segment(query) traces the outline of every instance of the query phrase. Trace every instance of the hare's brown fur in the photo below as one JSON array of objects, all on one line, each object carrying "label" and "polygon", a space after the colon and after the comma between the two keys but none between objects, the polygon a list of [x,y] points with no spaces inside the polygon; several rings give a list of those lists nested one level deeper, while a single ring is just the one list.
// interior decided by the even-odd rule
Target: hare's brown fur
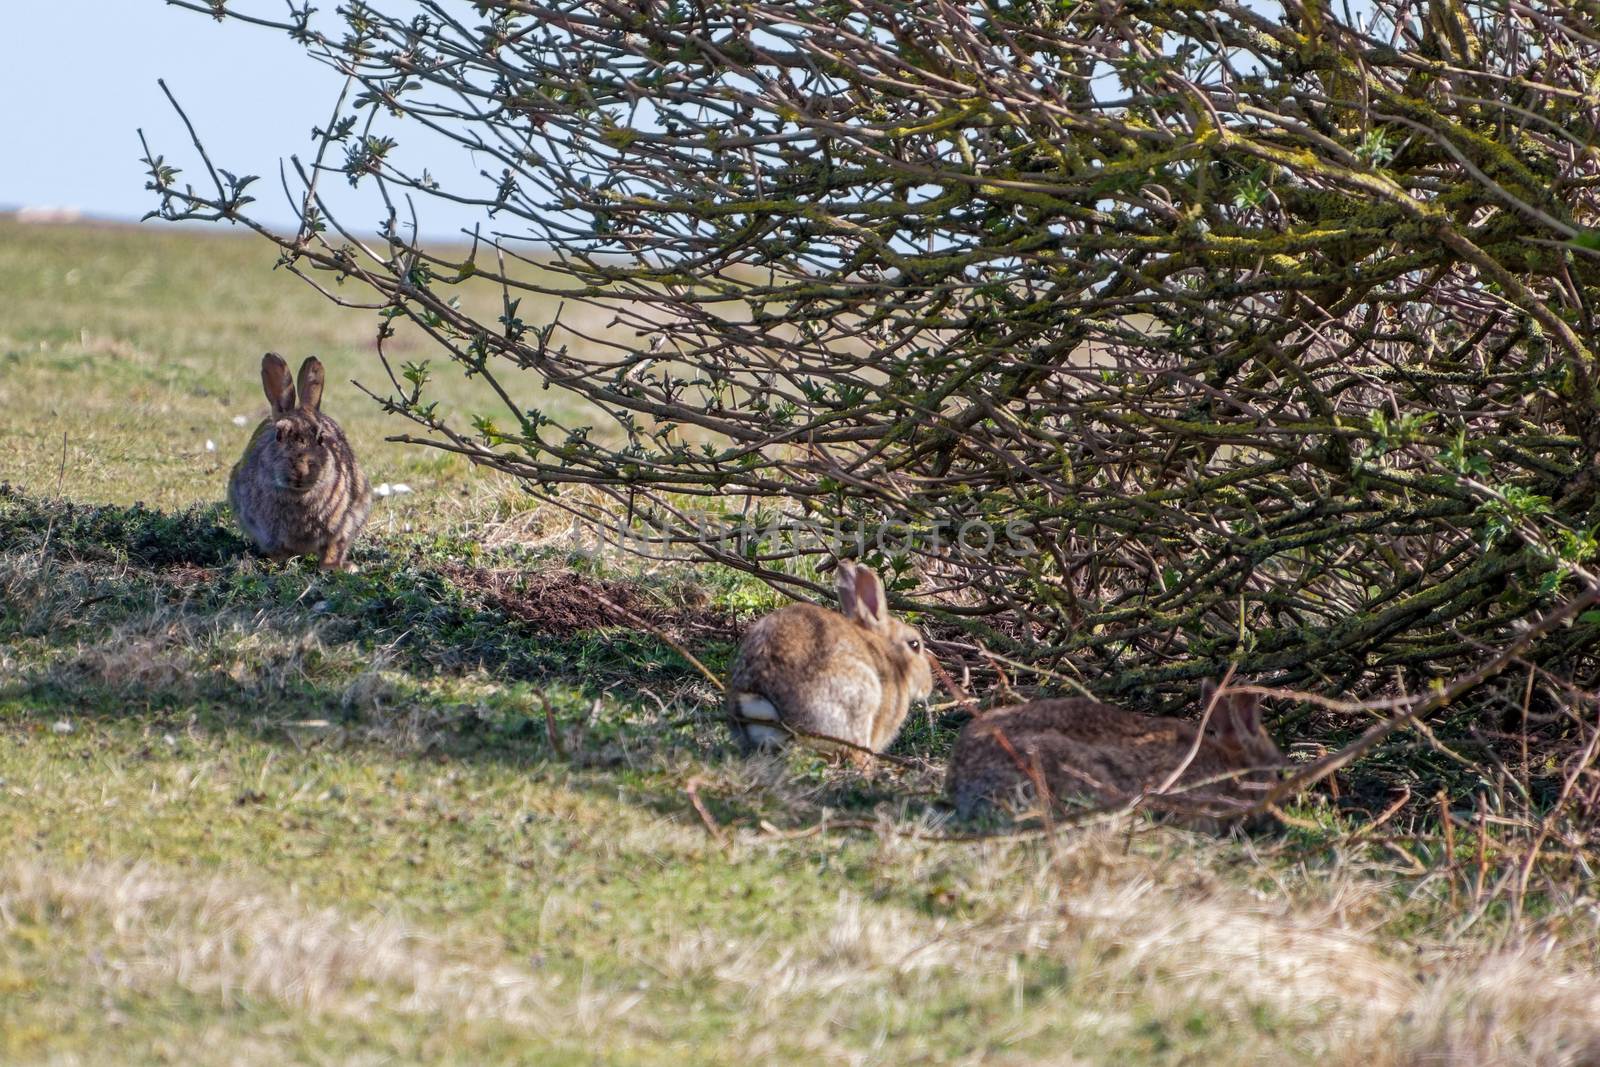
[{"label": "hare's brown fur", "polygon": [[[1141,715],[1096,700],[1074,698],[1043,700],[992,711],[968,723],[958,736],[948,773],[947,788],[960,816],[967,817],[987,804],[1033,793],[1035,773],[1054,798],[1085,797],[1102,804],[1124,803],[1160,787],[1193,751],[1193,757],[1165,796],[1149,800],[1152,809],[1169,811],[1193,825],[1210,826],[1249,805],[1282,762],[1281,754],[1261,725],[1256,698],[1227,690],[1217,699],[1203,732],[1200,722]],[[1202,697],[1202,709],[1210,700],[1209,687]]]},{"label": "hare's brown fur", "polygon": [[913,701],[926,697],[932,688],[931,672],[916,629],[888,613],[881,581],[870,570],[842,562],[837,579],[843,613],[810,604],[793,604],[761,618],[749,629],[740,647],[727,687],[726,710],[735,736],[744,750],[781,746],[792,736],[840,740],[875,753],[886,748],[897,734]]},{"label": "hare's brown fur", "polygon": [[325,570],[344,567],[349,547],[365,523],[371,504],[370,487],[342,430],[334,420],[319,410],[325,376],[320,361],[308,357],[299,371],[299,399],[282,357],[268,352],[262,361],[262,384],[272,409],[271,415],[258,426],[230,475],[228,499],[244,531],[262,553],[275,560],[313,554]]}]

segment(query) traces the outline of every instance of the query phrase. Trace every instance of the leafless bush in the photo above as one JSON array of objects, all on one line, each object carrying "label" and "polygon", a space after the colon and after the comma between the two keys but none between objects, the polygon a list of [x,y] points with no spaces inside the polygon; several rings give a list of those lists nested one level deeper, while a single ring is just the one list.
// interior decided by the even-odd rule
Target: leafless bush
[{"label": "leafless bush", "polygon": [[[310,157],[286,169],[300,228],[271,236],[288,266],[339,299],[420,324],[461,370],[493,384],[506,412],[464,421],[429,400],[426,367],[393,367],[380,401],[418,426],[413,438],[504,471],[584,518],[647,532],[657,550],[685,547],[792,589],[817,589],[812,566],[831,554],[864,556],[891,572],[896,596],[1031,662],[1082,671],[1101,695],[1151,697],[1237,662],[1241,675],[1342,694],[1417,691],[1487,660],[1544,611],[1589,587],[1600,429],[1591,311],[1596,287],[1600,40],[1571,6],[1378,0],[1342,16],[1326,5],[834,0],[510,0],[470,5],[348,3],[335,13],[220,1],[176,6],[277,27],[350,80]],[[150,154],[160,216],[249,221],[249,183],[214,166],[196,140],[198,188]],[[1518,650],[1521,664],[1585,691],[1595,683],[1598,614],[1575,612]],[[446,188],[402,162],[401,139],[423,130],[488,163],[481,188]],[[412,239],[417,207],[439,198],[483,209],[470,253],[441,253]],[[377,241],[328,216],[319,181],[375,185],[390,208]],[[519,389],[527,378],[589,401],[600,425],[560,425]],[[499,321],[467,315],[451,296],[476,278],[504,287]],[[564,313],[529,322],[518,301],[559,296]]]}]

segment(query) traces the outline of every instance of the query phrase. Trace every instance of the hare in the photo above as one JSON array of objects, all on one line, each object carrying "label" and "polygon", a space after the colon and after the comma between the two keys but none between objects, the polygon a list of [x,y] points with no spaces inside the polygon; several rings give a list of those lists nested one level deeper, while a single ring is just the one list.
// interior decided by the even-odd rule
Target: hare
[{"label": "hare", "polygon": [[1220,695],[1209,680],[1201,688],[1201,705],[1211,709],[1202,734],[1199,722],[1134,714],[1112,705],[1078,698],[1040,700],[990,712],[966,724],[957,739],[948,772],[947,789],[960,817],[967,818],[988,803],[1031,793],[1036,773],[1053,797],[1080,796],[1105,804],[1123,803],[1160,788],[1182,768],[1164,796],[1151,798],[1152,808],[1179,813],[1179,820],[1204,829],[1250,805],[1284,762],[1281,753],[1261,724],[1259,695],[1224,690]]},{"label": "hare", "polygon": [[914,700],[923,700],[932,692],[932,674],[918,629],[890,615],[882,582],[873,570],[841,560],[835,577],[840,612],[805,603],[789,605],[758,620],[748,631],[737,654],[727,689],[726,709],[733,732],[744,751],[781,747],[793,736],[841,740],[854,747],[847,755],[858,763],[887,748],[897,734]]},{"label": "hare", "polygon": [[314,554],[323,570],[347,568],[346,557],[351,543],[366,521],[371,504],[370,487],[341,428],[319,409],[324,385],[324,367],[314,356],[305,360],[298,373],[298,398],[285,361],[276,353],[267,353],[262,359],[262,383],[271,408],[270,416],[257,427],[230,476],[227,496],[244,532],[264,555],[279,560]]}]

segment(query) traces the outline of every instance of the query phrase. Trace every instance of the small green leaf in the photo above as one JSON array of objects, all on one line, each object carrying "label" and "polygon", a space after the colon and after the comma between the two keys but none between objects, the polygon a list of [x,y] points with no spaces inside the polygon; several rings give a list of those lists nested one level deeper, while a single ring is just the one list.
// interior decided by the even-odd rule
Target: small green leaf
[{"label": "small green leaf", "polygon": [[1578,233],[1568,242],[1570,246],[1583,250],[1600,252],[1600,230],[1585,230]]}]

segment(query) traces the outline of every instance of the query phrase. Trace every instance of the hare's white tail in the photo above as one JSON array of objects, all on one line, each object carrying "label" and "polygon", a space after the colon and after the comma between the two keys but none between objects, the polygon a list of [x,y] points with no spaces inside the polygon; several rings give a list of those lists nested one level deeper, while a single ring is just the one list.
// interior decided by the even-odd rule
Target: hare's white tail
[{"label": "hare's white tail", "polygon": [[735,696],[735,704],[740,720],[739,726],[743,729],[749,744],[753,747],[779,747],[786,743],[790,734],[779,725],[781,718],[777,708],[771,701],[755,693],[741,692]]}]

